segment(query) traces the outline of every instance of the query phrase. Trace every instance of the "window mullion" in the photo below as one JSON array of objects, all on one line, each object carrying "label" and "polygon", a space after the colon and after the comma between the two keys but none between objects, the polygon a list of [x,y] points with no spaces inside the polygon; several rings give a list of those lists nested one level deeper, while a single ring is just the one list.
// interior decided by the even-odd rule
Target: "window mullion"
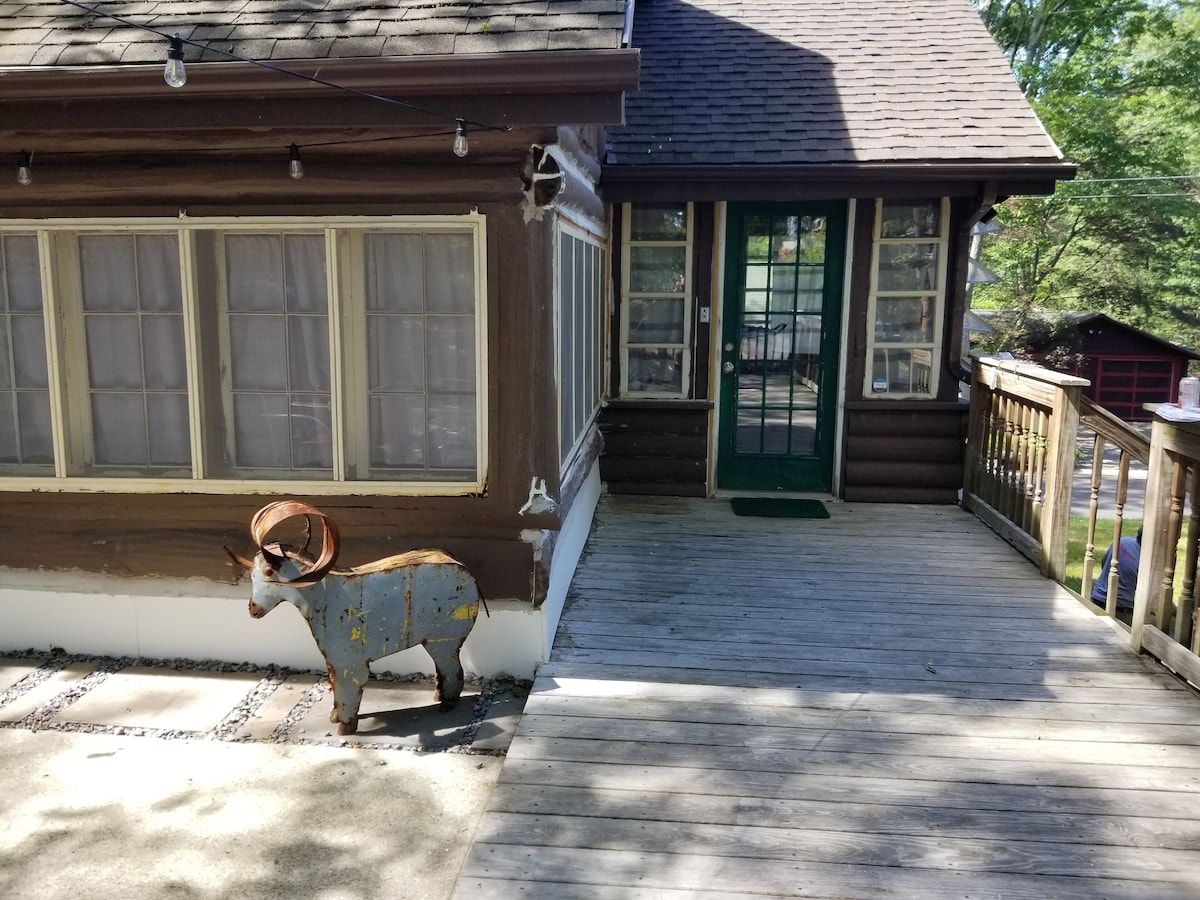
[{"label": "window mullion", "polygon": [[207,476],[207,462],[203,437],[205,430],[201,349],[199,337],[199,288],[197,280],[194,242],[192,232],[186,229],[179,229],[178,236],[180,251],[179,255],[182,292],[184,337],[186,352],[186,375],[188,391],[188,415],[193,479],[200,480]]},{"label": "window mullion", "polygon": [[59,295],[59,282],[55,238],[50,232],[44,230],[37,232],[42,300],[43,325],[45,334],[55,478],[68,477],[71,445],[69,436],[68,407],[66,400],[66,374],[64,370],[64,344],[62,304]]},{"label": "window mullion", "polygon": [[339,482],[347,480],[346,380],[344,375],[343,338],[344,317],[347,312],[341,293],[341,273],[338,243],[339,233],[336,228],[328,227],[325,231],[326,268],[328,305],[327,310],[329,326],[328,330],[330,371],[333,480]]}]

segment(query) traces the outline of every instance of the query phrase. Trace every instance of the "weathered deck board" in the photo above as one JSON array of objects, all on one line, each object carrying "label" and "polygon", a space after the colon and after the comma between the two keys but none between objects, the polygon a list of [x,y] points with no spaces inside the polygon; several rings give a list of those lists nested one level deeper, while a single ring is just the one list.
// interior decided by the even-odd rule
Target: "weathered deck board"
[{"label": "weathered deck board", "polygon": [[721,500],[604,499],[549,662],[542,668],[457,888],[459,898],[702,897],[1165,898],[1200,896],[1200,697],[1154,664],[1131,655],[1114,629],[1050,582],[971,516],[953,508],[831,504],[828,521],[736,518]]}]

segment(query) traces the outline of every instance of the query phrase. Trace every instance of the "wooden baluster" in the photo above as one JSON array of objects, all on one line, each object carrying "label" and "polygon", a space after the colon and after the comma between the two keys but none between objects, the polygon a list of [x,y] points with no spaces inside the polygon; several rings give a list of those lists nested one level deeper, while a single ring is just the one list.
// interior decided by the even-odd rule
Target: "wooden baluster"
[{"label": "wooden baluster", "polygon": [[1097,431],[1094,438],[1087,533],[1082,577],[1081,596],[1086,600],[1090,599],[1094,581],[1095,547],[1095,534],[1099,505],[1099,496],[1102,478],[1102,468],[1104,449],[1104,437]]},{"label": "wooden baluster", "polygon": [[990,390],[985,439],[982,449],[985,476],[981,485],[980,496],[991,507],[996,508],[997,494],[996,485],[998,476],[997,459],[998,433],[1001,429],[999,413],[1000,397],[998,391]]},{"label": "wooden baluster", "polygon": [[1031,512],[1028,500],[1029,486],[1028,482],[1029,472],[1028,460],[1029,452],[1029,429],[1031,410],[1030,405],[1022,403],[1018,405],[1017,415],[1015,424],[1016,452],[1014,480],[1015,494],[1014,521],[1027,533],[1030,527]]},{"label": "wooden baluster", "polygon": [[1200,500],[1200,464],[1193,460],[1189,464],[1189,475],[1187,479],[1187,500],[1190,508],[1185,549],[1185,564],[1181,589],[1178,601],[1178,613],[1176,617],[1173,638],[1185,647],[1194,641],[1194,619],[1196,608],[1196,587],[1198,544],[1200,540],[1200,506],[1197,501]]},{"label": "wooden baluster", "polygon": [[1005,414],[1005,502],[1003,511],[1005,516],[1011,521],[1019,521],[1016,515],[1017,507],[1017,499],[1016,476],[1017,472],[1016,457],[1017,445],[1016,420],[1019,415],[1019,402],[1014,398],[1009,398]]},{"label": "wooden baluster", "polygon": [[1046,410],[1040,407],[1035,411],[1036,417],[1034,479],[1033,514],[1029,531],[1032,535],[1040,535],[1045,496],[1047,451],[1049,443],[1049,434],[1050,416]]},{"label": "wooden baluster", "polygon": [[1183,502],[1186,480],[1186,464],[1183,458],[1173,453],[1170,454],[1172,469],[1169,513],[1165,535],[1165,554],[1163,576],[1160,588],[1160,596],[1154,615],[1154,623],[1161,631],[1170,632],[1175,611],[1173,586],[1177,560],[1177,547],[1181,531]]},{"label": "wooden baluster", "polygon": [[1116,489],[1116,506],[1111,547],[1112,547],[1110,566],[1107,578],[1105,612],[1111,617],[1115,617],[1118,599],[1120,542],[1122,537],[1124,510],[1127,498],[1129,458],[1122,450],[1119,457],[1118,479]]}]

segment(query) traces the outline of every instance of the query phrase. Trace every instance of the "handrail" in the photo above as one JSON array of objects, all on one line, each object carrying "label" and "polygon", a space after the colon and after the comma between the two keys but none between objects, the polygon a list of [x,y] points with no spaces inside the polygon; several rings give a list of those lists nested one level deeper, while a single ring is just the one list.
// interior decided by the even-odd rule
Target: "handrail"
[{"label": "handrail", "polygon": [[972,369],[971,400],[963,504],[1038,565],[1045,576],[1062,582],[1065,570],[1072,474],[1082,388],[1089,384],[1088,380],[1048,370],[1038,365],[990,357],[974,357]]}]

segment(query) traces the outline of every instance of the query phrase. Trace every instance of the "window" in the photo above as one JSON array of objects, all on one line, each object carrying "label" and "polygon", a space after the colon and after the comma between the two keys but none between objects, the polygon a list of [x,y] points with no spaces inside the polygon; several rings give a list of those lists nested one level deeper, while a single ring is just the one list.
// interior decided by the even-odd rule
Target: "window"
[{"label": "window", "polygon": [[30,476],[35,489],[55,475],[58,488],[116,489],[171,490],[246,490],[245,483],[292,482],[313,493],[462,493],[483,487],[483,469],[484,237],[482,216],[442,219],[277,222],[197,221],[132,225],[42,224],[37,232],[0,232],[0,365],[0,416],[13,427],[0,430],[0,476]]},{"label": "window", "polygon": [[872,277],[869,302],[868,364],[864,394],[875,397],[936,397],[945,295],[949,209],[947,198],[920,201],[877,201]]},{"label": "window", "polygon": [[692,209],[690,204],[634,204],[625,206],[623,221],[624,258],[621,299],[622,395],[648,397],[687,397],[689,389],[691,312],[691,257]]},{"label": "window", "polygon": [[560,222],[559,229],[557,265],[557,356],[559,399],[559,431],[560,465],[565,468],[588,430],[602,399],[605,336],[604,321],[607,308],[604,286],[606,282],[606,253],[598,238]]},{"label": "window", "polygon": [[0,474],[18,471],[40,474],[53,474],[54,457],[44,318],[37,236],[29,234],[2,234],[0,238]]}]

